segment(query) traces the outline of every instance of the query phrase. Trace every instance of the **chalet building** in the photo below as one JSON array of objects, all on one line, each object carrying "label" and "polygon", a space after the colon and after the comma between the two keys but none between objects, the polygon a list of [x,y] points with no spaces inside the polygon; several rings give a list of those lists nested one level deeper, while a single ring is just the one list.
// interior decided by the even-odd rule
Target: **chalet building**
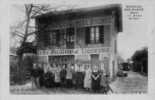
[{"label": "chalet building", "polygon": [[64,11],[50,12],[45,14],[39,15],[35,17],[37,31],[37,53],[39,62],[62,64],[79,64],[83,68],[88,65],[92,66],[97,66],[101,69],[105,69],[106,73],[110,75],[112,77],[111,78],[116,75],[117,69],[117,34],[122,31],[122,12],[121,5],[117,4],[112,4],[114,5],[105,5],[107,6],[89,8],[73,9]]}]

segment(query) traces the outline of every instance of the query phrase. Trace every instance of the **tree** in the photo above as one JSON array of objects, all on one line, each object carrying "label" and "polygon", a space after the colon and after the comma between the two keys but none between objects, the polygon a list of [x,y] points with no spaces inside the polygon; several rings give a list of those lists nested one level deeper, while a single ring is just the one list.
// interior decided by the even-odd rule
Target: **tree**
[{"label": "tree", "polygon": [[138,50],[133,54],[132,59],[134,67],[133,69],[136,71],[144,73],[146,73],[147,75],[148,71],[148,48],[146,47],[142,48],[144,49]]},{"label": "tree", "polygon": [[[32,36],[35,37],[35,34],[38,32],[35,30],[35,26],[30,25],[34,20],[33,21],[33,17],[49,12],[53,12],[53,13],[58,11],[59,10],[64,9],[68,9],[72,10],[73,7],[75,7],[75,5],[60,5],[51,7],[50,5],[46,4],[47,5],[31,4],[26,4],[24,5],[25,9],[25,16],[24,20],[18,23],[14,26],[9,27],[11,28],[11,38],[16,36],[21,39],[17,39],[21,41],[18,41],[18,47],[17,51],[20,52],[24,49],[24,47],[25,43],[29,40],[27,39]],[[22,56],[23,53],[19,53],[19,56],[23,57]],[[47,27],[46,25],[45,27]]]},{"label": "tree", "polygon": [[[40,5],[26,4],[25,6],[24,4],[25,10],[25,19],[22,21],[18,23],[14,26],[12,26],[10,27],[11,31],[11,36],[10,38],[14,37],[18,37],[17,40],[19,40],[18,43],[18,48],[13,46],[9,49],[12,50],[12,48],[16,48],[17,50],[18,60],[17,69],[19,69],[15,72],[17,72],[15,76],[15,80],[18,80],[15,82],[23,82],[25,80],[28,67],[32,66],[33,61],[29,61],[31,63],[27,63],[30,65],[26,65],[28,64],[24,61],[28,61],[28,60],[23,59],[23,53],[26,52],[33,52],[35,51],[35,47],[30,43],[28,41],[29,37],[34,36],[35,36],[36,30],[35,32],[35,27],[30,25],[32,21],[32,17],[37,15],[45,13],[49,11],[50,11],[51,7],[50,9],[49,5]],[[31,58],[30,60],[32,60]]]},{"label": "tree", "polygon": [[[25,10],[25,19],[19,23],[15,26],[12,26],[11,29],[11,35],[14,36],[20,37],[20,41],[19,41],[20,43],[18,47],[17,51],[20,52],[22,51],[25,44],[28,40],[29,37],[33,35],[34,37],[35,35],[35,26],[34,26],[29,25],[31,24],[33,20],[32,19],[33,16],[37,16],[37,15],[45,13],[50,11],[51,9],[49,5],[40,5],[26,4],[25,6],[24,4]],[[23,53],[19,53],[19,56],[23,57],[22,56]]]},{"label": "tree", "polygon": [[[26,69],[28,65],[24,65],[23,54],[25,52],[34,52],[35,50],[35,46],[33,44],[29,43],[29,37],[35,37],[35,35],[39,32],[35,30],[35,26],[32,26],[31,24],[33,21],[33,17],[35,16],[49,12],[56,12],[58,8],[60,9],[61,7],[65,7],[63,4],[63,6],[61,5],[52,7],[49,5],[42,5],[27,4],[25,5],[24,6],[25,17],[24,20],[18,23],[17,24],[10,27],[11,31],[10,34],[11,32],[10,38],[14,37],[18,37],[17,40],[19,40],[17,44],[19,45],[15,47],[13,46],[9,49],[12,50],[10,49],[15,48],[17,49],[18,61],[18,69],[20,69],[16,72],[18,72],[17,75],[18,76],[20,81],[22,81],[23,80],[25,76],[24,77],[26,70]],[[73,7],[71,6],[66,6],[66,9],[71,8]],[[28,62],[33,63],[33,62],[27,60]],[[33,65],[31,64],[30,64],[31,66]],[[44,26],[47,27],[49,26]]]}]

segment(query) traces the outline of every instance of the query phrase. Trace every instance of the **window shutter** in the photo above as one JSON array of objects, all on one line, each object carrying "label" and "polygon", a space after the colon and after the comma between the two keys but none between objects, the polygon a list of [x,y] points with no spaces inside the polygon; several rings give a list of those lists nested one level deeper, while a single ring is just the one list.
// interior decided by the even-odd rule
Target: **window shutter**
[{"label": "window shutter", "polygon": [[100,26],[99,28],[100,38],[100,43],[104,43],[104,26]]},{"label": "window shutter", "polygon": [[86,44],[90,43],[90,29],[91,28],[87,27],[85,29],[85,42]]},{"label": "window shutter", "polygon": [[60,37],[60,31],[58,30],[56,30],[56,44],[59,45]]}]

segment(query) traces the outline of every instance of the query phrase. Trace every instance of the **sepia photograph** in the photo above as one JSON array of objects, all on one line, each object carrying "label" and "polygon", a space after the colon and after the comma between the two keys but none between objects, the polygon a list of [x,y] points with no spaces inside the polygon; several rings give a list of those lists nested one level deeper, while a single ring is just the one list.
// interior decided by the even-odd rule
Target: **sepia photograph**
[{"label": "sepia photograph", "polygon": [[31,95],[40,94],[38,95],[47,94],[99,94],[103,95],[114,94],[148,94],[148,44],[147,25],[150,24],[146,22],[148,11],[148,7],[141,4],[129,4],[117,3],[105,4],[101,2],[89,3],[82,2],[78,3],[67,3],[66,2],[50,4],[10,4],[10,18],[11,18],[9,38],[10,42],[9,47],[9,88],[10,94],[33,94]]}]

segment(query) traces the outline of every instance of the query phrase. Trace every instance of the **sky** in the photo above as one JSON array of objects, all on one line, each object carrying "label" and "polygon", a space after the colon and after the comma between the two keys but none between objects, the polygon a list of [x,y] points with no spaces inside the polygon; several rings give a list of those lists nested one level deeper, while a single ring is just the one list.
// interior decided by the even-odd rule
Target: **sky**
[{"label": "sky", "polygon": [[[151,22],[150,12],[147,12],[151,9],[149,5],[139,4],[132,3],[128,3],[124,2],[126,3],[122,3],[123,19],[123,31],[119,33],[118,34],[117,41],[118,39],[118,51],[121,56],[125,59],[126,59],[132,56],[135,51],[147,46],[148,46],[150,30],[151,26],[150,28],[149,22]],[[58,6],[62,7],[59,9],[66,9],[61,6],[63,5],[70,6],[70,5],[74,7],[75,8],[100,6],[103,6],[111,3],[107,2],[104,2],[107,0],[75,0],[77,1],[69,0],[73,2],[68,2],[67,0],[62,0],[60,3],[60,0],[54,1],[50,3],[56,7]],[[11,20],[10,25],[12,25],[18,22],[24,18],[24,13],[23,5],[11,5],[10,10]],[[125,8],[129,5],[140,5],[142,6],[144,10],[142,12],[138,12],[143,16],[139,18],[141,19],[135,20],[129,20],[129,18],[128,16],[130,12],[129,11],[125,11]]]}]

